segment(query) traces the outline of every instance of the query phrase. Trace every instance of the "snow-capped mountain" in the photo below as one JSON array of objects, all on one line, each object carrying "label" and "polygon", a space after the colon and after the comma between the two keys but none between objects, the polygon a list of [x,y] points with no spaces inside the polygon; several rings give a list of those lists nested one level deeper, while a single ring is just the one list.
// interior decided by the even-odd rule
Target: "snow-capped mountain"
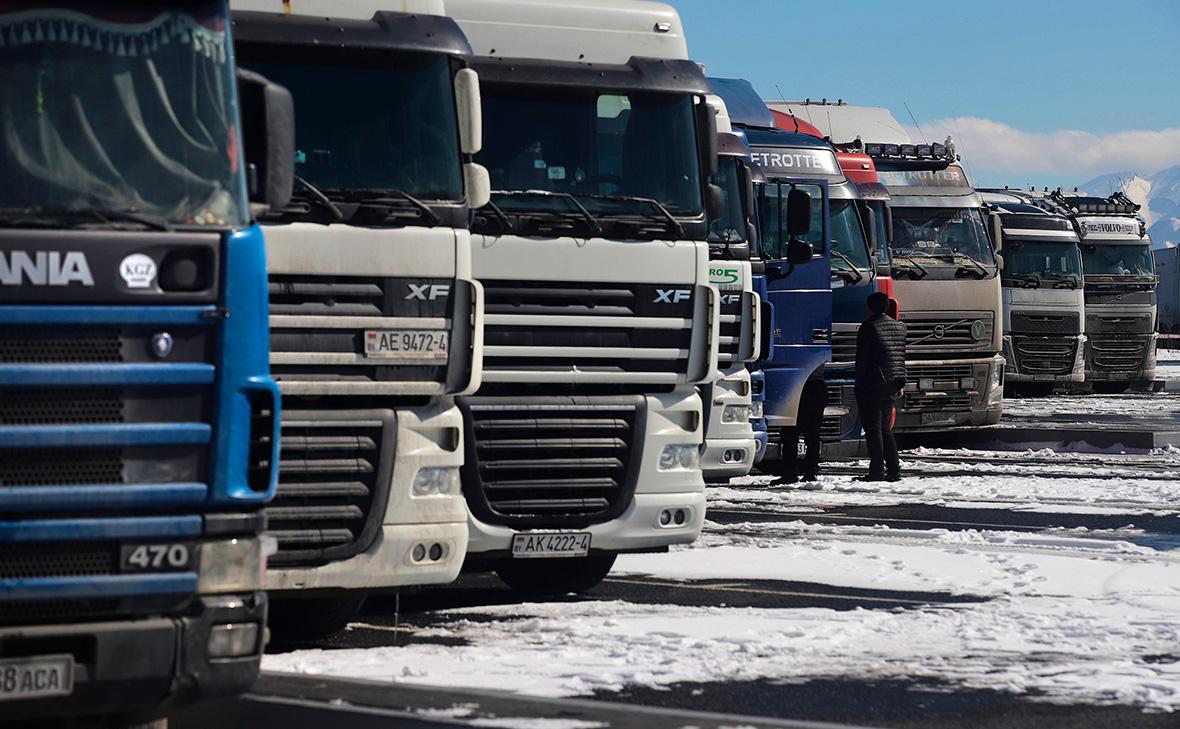
[{"label": "snow-capped mountain", "polygon": [[1094,178],[1079,186],[1079,190],[1102,196],[1121,190],[1130,198],[1144,208],[1140,211],[1148,225],[1153,244],[1157,247],[1180,246],[1180,164],[1150,175],[1128,172],[1111,173]]}]

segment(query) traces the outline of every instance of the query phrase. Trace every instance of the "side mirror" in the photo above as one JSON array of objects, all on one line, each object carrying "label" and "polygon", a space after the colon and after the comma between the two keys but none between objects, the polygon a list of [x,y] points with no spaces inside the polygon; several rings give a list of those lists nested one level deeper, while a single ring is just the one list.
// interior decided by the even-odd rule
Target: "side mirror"
[{"label": "side mirror", "polygon": [[886,241],[883,242],[886,247],[892,246],[893,239],[893,215],[891,206],[887,204],[884,207],[885,223],[884,227],[886,236]]},{"label": "side mirror", "polygon": [[786,259],[791,265],[801,265],[810,262],[813,258],[815,254],[813,247],[810,243],[800,240],[794,239],[787,242]]},{"label": "side mirror", "polygon": [[475,155],[482,149],[482,110],[480,89],[478,75],[473,69],[465,68],[455,73],[454,82],[460,140],[461,153],[465,155]]},{"label": "side mirror", "polygon": [[870,207],[863,207],[864,216],[863,220],[866,230],[870,250],[874,255],[879,249],[880,242],[878,240],[876,220],[876,212]]},{"label": "side mirror", "polygon": [[701,165],[703,177],[707,179],[712,177],[718,169],[719,140],[717,134],[716,112],[710,105],[702,100],[696,107],[697,129],[700,136],[698,144],[701,156]]},{"label": "side mirror", "polygon": [[463,164],[464,187],[468,206],[471,210],[479,209],[488,204],[491,194],[491,185],[489,172],[484,166],[473,162]]},{"label": "side mirror", "polygon": [[253,211],[257,216],[267,210],[287,207],[291,199],[295,174],[295,131],[293,98],[287,89],[271,82],[262,75],[239,68],[237,74],[245,162],[248,177],[249,201],[262,209]]},{"label": "side mirror", "polygon": [[717,184],[708,184],[705,190],[705,207],[707,218],[712,221],[720,220],[724,216],[726,203],[722,189]]},{"label": "side mirror", "polygon": [[1003,240],[1002,223],[1000,215],[996,213],[989,213],[992,231],[991,240],[993,252],[998,253],[1003,246]]},{"label": "side mirror", "polygon": [[1002,272],[1004,269],[1004,256],[998,252],[995,254],[995,258],[997,266],[997,270]]},{"label": "side mirror", "polygon": [[756,203],[753,179],[750,169],[744,162],[737,165],[738,177],[738,182],[742,196],[743,209],[748,217],[752,217]]},{"label": "side mirror", "polygon": [[811,201],[811,196],[806,192],[797,188],[792,188],[788,194],[787,203],[787,232],[789,237],[793,238],[811,232],[811,220],[812,216]]}]

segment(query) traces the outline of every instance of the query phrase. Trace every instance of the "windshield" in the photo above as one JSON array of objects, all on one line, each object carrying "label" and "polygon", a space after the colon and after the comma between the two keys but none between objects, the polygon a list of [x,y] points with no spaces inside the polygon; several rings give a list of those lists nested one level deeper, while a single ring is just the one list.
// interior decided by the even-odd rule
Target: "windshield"
[{"label": "windshield", "polygon": [[891,253],[895,256],[903,256],[926,263],[955,265],[965,256],[980,264],[990,265],[995,262],[981,210],[974,208],[919,208],[893,207],[893,237]]},{"label": "windshield", "polygon": [[[615,94],[587,89],[516,87],[488,83],[482,93],[484,127],[489,131],[477,160],[488,168],[495,191],[538,191],[576,195],[579,203],[592,213],[611,216],[620,212],[650,214],[650,204],[596,199],[590,196],[628,196],[655,200],[675,215],[696,217],[702,213],[701,186],[692,97],[684,94],[650,93]],[[549,210],[541,195],[518,199],[513,207],[538,205]]]},{"label": "windshield", "polygon": [[870,266],[868,246],[854,202],[850,200],[833,200],[830,204],[831,228],[831,246],[833,253],[832,268],[837,268],[869,270]]},{"label": "windshield", "polygon": [[743,210],[741,180],[739,174],[738,161],[733,158],[722,158],[717,172],[712,179],[713,183],[719,186],[723,192],[725,204],[722,217],[711,222],[708,237],[708,242],[719,243],[742,243],[747,242],[746,216]]},{"label": "windshield", "polygon": [[231,226],[245,222],[246,209],[237,120],[236,91],[223,2],[187,3],[180,9],[126,1],[95,4],[81,2],[9,12],[0,4],[0,162],[5,184],[0,187],[0,214],[8,220],[24,211],[44,220],[46,215],[93,211],[87,222],[102,221],[101,211],[146,214],[168,223]]},{"label": "windshield", "polygon": [[1082,274],[1081,254],[1075,242],[1061,242],[1027,241],[1007,239],[1004,252],[1005,268],[1002,274],[1004,279],[1034,278],[1039,280],[1052,279],[1078,279]]},{"label": "windshield", "polygon": [[[306,49],[295,53],[290,47],[242,47],[238,63],[288,88],[294,96],[296,116],[296,174],[323,191],[400,191],[420,199],[461,201],[463,192],[457,117],[449,58],[433,54],[383,54],[316,52],[309,60]],[[285,62],[286,57],[298,57],[304,62]]]},{"label": "windshield", "polygon": [[810,233],[799,237],[810,244],[818,255],[824,253],[824,241],[823,190],[819,185],[771,182],[760,186],[760,216],[761,236],[764,258],[771,260],[786,258],[789,237],[786,230],[787,201],[790,190],[796,188],[808,193],[811,199],[811,208],[812,216]]},{"label": "windshield", "polygon": [[1149,245],[1123,244],[1084,244],[1083,249],[1084,253],[1083,262],[1085,275],[1154,276],[1154,264]]}]

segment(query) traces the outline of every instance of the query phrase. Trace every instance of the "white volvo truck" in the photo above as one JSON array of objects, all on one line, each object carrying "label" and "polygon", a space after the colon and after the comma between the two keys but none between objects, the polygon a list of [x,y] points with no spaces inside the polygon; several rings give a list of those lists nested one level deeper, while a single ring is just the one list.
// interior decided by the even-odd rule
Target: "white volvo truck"
[{"label": "white volvo truck", "polygon": [[488,200],[487,174],[471,160],[481,145],[478,79],[469,67],[470,47],[454,20],[438,15],[383,12],[384,3],[359,0],[232,0],[236,52],[242,67],[282,78],[294,95],[297,136],[295,202],[265,218],[269,275],[272,374],[283,392],[279,493],[266,513],[279,550],[271,559],[266,587],[274,600],[271,625],[280,639],[313,636],[338,629],[357,611],[366,594],[401,586],[446,583],[458,576],[467,547],[467,513],[459,482],[464,453],[463,421],[454,396],[474,392],[480,381],[482,353],[482,296],[472,275],[468,209]]},{"label": "white volvo truck", "polygon": [[472,244],[472,272],[485,291],[484,382],[476,396],[462,398],[466,454],[462,480],[470,515],[469,568],[494,570],[515,590],[549,594],[588,589],[606,577],[618,553],[662,550],[697,538],[704,518],[705,496],[699,457],[704,428],[698,387],[717,372],[720,298],[709,279],[708,212],[720,214],[721,194],[708,180],[716,168],[716,126],[702,70],[689,60],[678,14],[665,4],[613,0],[594,4],[532,0],[448,0],[445,11],[457,20],[475,49],[487,134],[477,160],[491,172],[492,201],[475,213]]},{"label": "white volvo truck", "polygon": [[712,96],[708,100],[717,113],[719,164],[712,181],[724,192],[724,213],[711,223],[708,239],[710,251],[710,280],[720,290],[721,310],[718,371],[713,382],[700,386],[705,424],[705,440],[701,456],[701,466],[706,482],[726,482],[730,479],[748,474],[753,466],[758,446],[751,420],[753,401],[750,372],[746,365],[760,357],[761,320],[761,300],[752,289],[751,247],[757,229],[752,225],[754,201],[750,151],[742,138],[734,134],[724,102],[720,97]]},{"label": "white volvo truck", "polygon": [[1000,246],[1005,265],[1001,275],[1003,289],[1005,382],[1009,390],[1046,394],[1058,389],[1075,389],[1085,378],[1085,312],[1082,260],[1079,238],[1068,217],[1051,212],[1038,197],[1016,190],[986,190],[981,192],[983,199],[1000,218],[1002,229]]}]

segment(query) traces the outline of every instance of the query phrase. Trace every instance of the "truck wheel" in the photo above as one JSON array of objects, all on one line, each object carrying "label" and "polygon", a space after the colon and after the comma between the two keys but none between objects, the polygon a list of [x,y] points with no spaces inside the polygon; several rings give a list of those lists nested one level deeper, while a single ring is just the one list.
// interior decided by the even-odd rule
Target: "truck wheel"
[{"label": "truck wheel", "polygon": [[274,643],[285,643],[315,641],[341,631],[359,612],[366,598],[360,597],[291,599],[274,599],[270,602],[268,623]]},{"label": "truck wheel", "polygon": [[529,596],[543,597],[585,592],[600,584],[611,570],[617,555],[609,554],[573,559],[568,558],[504,560],[497,563],[494,571],[511,589]]}]

